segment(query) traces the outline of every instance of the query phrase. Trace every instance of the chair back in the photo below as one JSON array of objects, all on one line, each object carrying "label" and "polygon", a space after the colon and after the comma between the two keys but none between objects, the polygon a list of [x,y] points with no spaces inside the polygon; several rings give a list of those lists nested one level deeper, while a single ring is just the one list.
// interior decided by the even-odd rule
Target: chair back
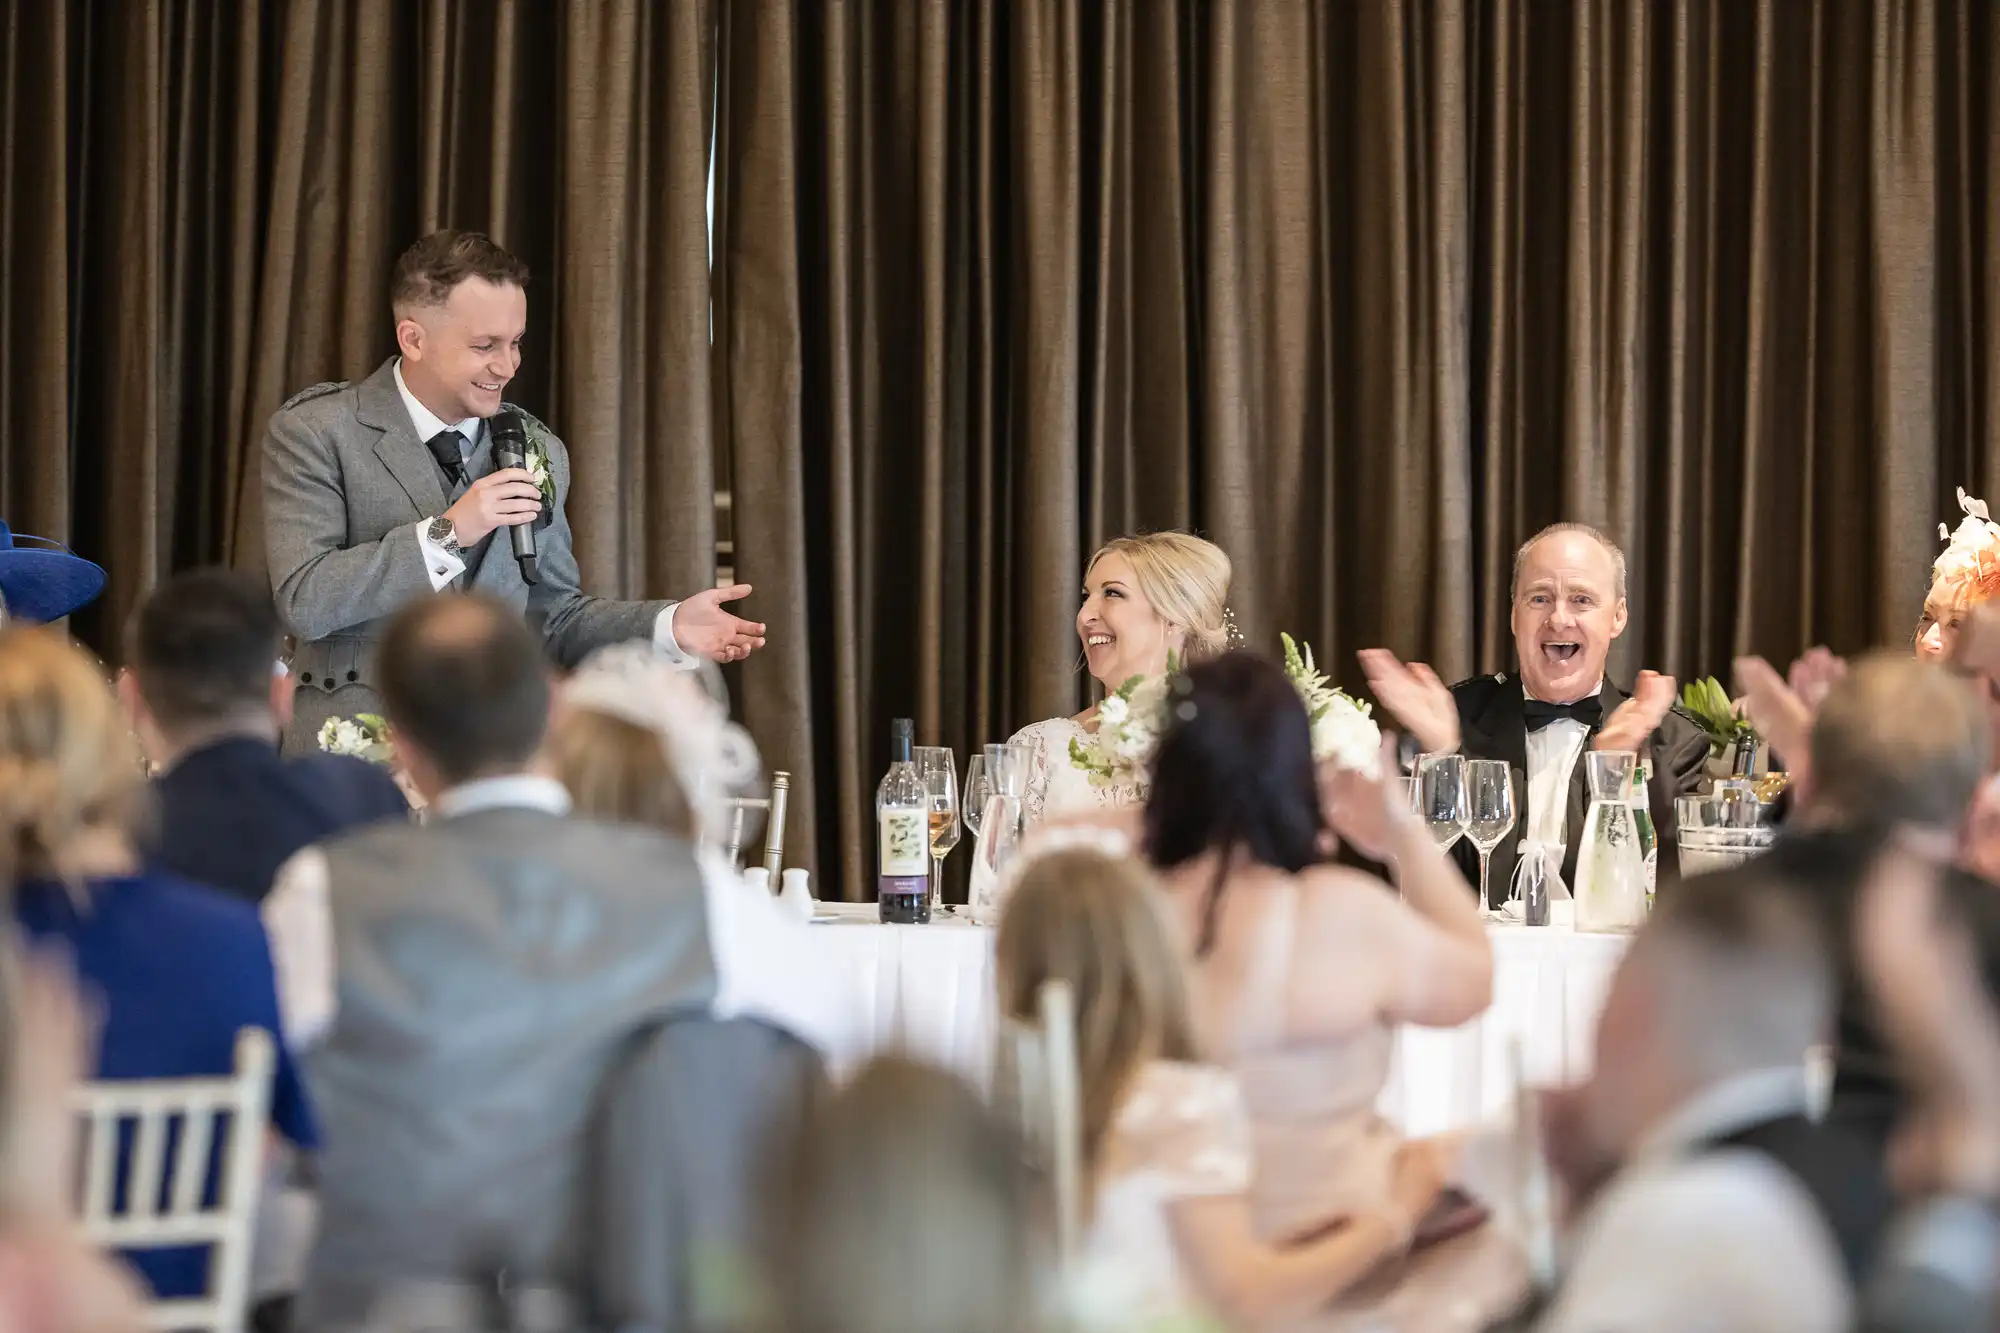
[{"label": "chair back", "polygon": [[[201,1299],[157,1301],[148,1309],[152,1327],[235,1333],[246,1326],[250,1296],[251,1252],[260,1190],[276,1047],[270,1033],[249,1027],[237,1033],[233,1074],[225,1077],[93,1082],[78,1088],[72,1100],[81,1122],[82,1193],[80,1209],[82,1229],[94,1244],[109,1251],[204,1245],[211,1246],[209,1290]],[[218,1141],[223,1142],[213,1200],[208,1189]]]},{"label": "chair back", "polygon": [[1002,1109],[1014,1116],[1030,1149],[1036,1153],[1051,1182],[1059,1253],[1065,1264],[1076,1255],[1081,1236],[1083,1194],[1082,1115],[1073,994],[1067,982],[1052,979],[1039,988],[1035,1021],[1003,1021],[994,1090]]},{"label": "chair back", "polygon": [[766,811],[763,863],[774,889],[779,882],[783,865],[784,834],[789,797],[790,777],[788,772],[774,772],[768,795],[763,797],[730,798],[730,830],[726,850],[727,859],[732,868],[740,868],[747,816],[751,810]]}]

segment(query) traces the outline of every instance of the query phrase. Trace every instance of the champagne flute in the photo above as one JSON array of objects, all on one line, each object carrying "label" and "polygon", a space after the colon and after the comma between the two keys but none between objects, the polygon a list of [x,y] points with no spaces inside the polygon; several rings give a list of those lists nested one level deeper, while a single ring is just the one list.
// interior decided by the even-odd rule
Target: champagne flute
[{"label": "champagne flute", "polygon": [[1458,753],[1420,756],[1417,773],[1418,809],[1440,850],[1448,850],[1465,834],[1471,815],[1467,794],[1466,759]]},{"label": "champagne flute", "polygon": [[928,796],[928,830],[933,869],[931,888],[931,899],[934,912],[941,907],[942,869],[946,857],[959,841],[959,806],[955,760],[952,750],[945,747],[917,747],[912,754]]},{"label": "champagne flute", "polygon": [[1504,760],[1468,760],[1465,766],[1469,817],[1467,837],[1478,851],[1480,867],[1480,903],[1483,910],[1489,903],[1488,890],[1490,852],[1512,831],[1516,821],[1511,768]]},{"label": "champagne flute", "polygon": [[986,757],[983,752],[972,755],[969,759],[962,791],[963,822],[976,839],[981,836],[981,822],[986,803],[992,792]]}]

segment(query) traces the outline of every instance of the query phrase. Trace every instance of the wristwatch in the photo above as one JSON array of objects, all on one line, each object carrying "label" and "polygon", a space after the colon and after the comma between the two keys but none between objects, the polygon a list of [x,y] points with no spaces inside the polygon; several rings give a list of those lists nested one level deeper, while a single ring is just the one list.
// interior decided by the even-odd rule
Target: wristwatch
[{"label": "wristwatch", "polygon": [[431,520],[427,529],[427,536],[430,541],[454,559],[462,559],[463,551],[457,539],[454,525],[448,517],[441,515]]}]

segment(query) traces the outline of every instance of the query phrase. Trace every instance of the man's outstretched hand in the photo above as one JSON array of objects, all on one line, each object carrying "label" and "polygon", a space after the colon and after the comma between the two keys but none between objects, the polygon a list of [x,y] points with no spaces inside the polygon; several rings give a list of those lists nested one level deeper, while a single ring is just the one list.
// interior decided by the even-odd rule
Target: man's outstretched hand
[{"label": "man's outstretched hand", "polygon": [[741,619],[726,609],[727,605],[749,596],[753,590],[750,585],[739,584],[695,594],[680,602],[673,612],[672,629],[674,640],[683,651],[720,663],[738,662],[764,646],[766,629],[764,624]]}]

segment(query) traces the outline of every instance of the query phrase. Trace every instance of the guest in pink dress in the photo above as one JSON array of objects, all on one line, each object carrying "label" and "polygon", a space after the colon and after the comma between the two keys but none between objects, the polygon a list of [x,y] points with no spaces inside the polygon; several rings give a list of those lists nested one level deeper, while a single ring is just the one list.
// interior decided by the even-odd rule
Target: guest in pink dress
[{"label": "guest in pink dress", "polygon": [[1156,877],[1111,834],[1106,847],[1071,846],[1033,856],[1018,872],[995,948],[1001,1012],[1018,1021],[1032,1019],[1046,982],[1067,982],[1075,1004],[1084,1163],[1091,1207],[1087,1235],[1071,1292],[1071,1312],[1084,1327],[1154,1328],[1210,1313],[1239,1328],[1312,1317],[1380,1265],[1403,1255],[1418,1221],[1434,1204],[1442,1182],[1440,1157],[1430,1145],[1405,1145],[1390,1164],[1388,1188],[1369,1207],[1297,1243],[1278,1243],[1258,1232],[1251,1217],[1252,1137],[1237,1078],[1229,1069],[1204,1062],[1197,1050],[1185,955],[1174,937]]},{"label": "guest in pink dress", "polygon": [[[1143,835],[1146,856],[1160,872],[1198,979],[1196,1017],[1204,1047],[1234,1069],[1242,1084],[1253,1133],[1252,1209],[1259,1232],[1272,1240],[1302,1239],[1381,1209],[1394,1197],[1403,1138],[1374,1110],[1389,1073],[1394,1029],[1404,1023],[1448,1027],[1475,1019],[1490,1003],[1493,962],[1475,892],[1385,782],[1356,773],[1338,775],[1323,808],[1305,708],[1279,667],[1258,657],[1235,652],[1185,674],[1170,709],[1175,718],[1156,755]],[[1409,1264],[1341,1297],[1333,1308],[1374,1328],[1477,1328],[1517,1297],[1523,1272],[1512,1247],[1490,1226],[1416,1252]],[[1400,896],[1377,878],[1326,861],[1328,806],[1336,833],[1370,858],[1396,867]]]}]

